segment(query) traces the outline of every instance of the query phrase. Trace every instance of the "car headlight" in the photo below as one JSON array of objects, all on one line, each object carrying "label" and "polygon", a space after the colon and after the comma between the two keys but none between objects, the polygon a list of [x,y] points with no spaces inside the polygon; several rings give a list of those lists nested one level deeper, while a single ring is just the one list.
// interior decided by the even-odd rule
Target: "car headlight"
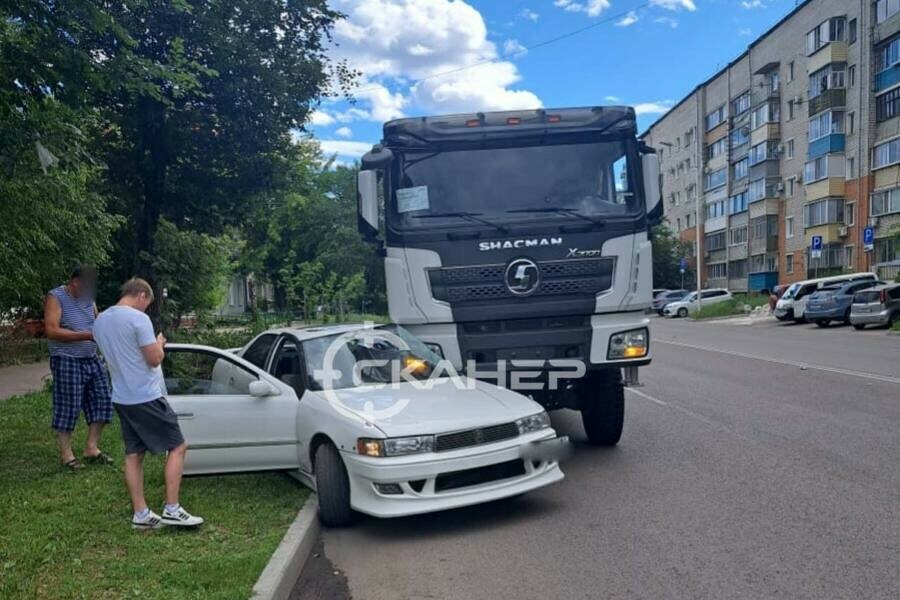
[{"label": "car headlight", "polygon": [[516,422],[520,435],[543,429],[549,428],[551,425],[549,414],[545,411],[519,419]]},{"label": "car headlight", "polygon": [[359,454],[372,457],[397,456],[430,452],[434,452],[434,435],[423,435],[421,436],[412,436],[381,439],[359,438],[357,444],[357,450]]},{"label": "car headlight", "polygon": [[[647,355],[649,346],[648,345],[649,336],[647,328],[642,328],[614,334],[611,336],[608,351],[608,359],[627,359],[640,358]],[[666,312],[671,312],[668,306]]]}]

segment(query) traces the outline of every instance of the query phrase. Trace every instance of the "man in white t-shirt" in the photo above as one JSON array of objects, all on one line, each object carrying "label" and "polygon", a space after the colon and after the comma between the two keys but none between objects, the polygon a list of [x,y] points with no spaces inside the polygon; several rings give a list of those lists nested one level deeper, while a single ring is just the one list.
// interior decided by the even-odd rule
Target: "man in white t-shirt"
[{"label": "man in white t-shirt", "polygon": [[[135,528],[155,528],[162,525],[195,526],[202,524],[203,518],[191,515],[179,505],[179,492],[187,447],[174,412],[166,400],[161,366],[166,340],[162,334],[155,335],[151,321],[145,312],[154,299],[152,287],[143,279],[133,278],[122,285],[120,301],[97,316],[93,329],[93,336],[107,363],[112,382],[112,401],[120,419],[125,448],[125,478],[134,508],[132,523]],[[143,457],[147,451],[155,454],[168,453],[165,466],[166,498],[161,517],[148,508],[143,491]]]}]

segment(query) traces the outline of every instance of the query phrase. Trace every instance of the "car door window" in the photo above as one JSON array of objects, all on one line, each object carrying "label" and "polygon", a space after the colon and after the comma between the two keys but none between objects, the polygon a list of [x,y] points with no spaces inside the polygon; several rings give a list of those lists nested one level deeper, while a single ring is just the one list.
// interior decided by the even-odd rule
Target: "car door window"
[{"label": "car door window", "polygon": [[195,349],[167,349],[162,369],[168,395],[249,395],[250,382],[257,380],[257,376],[245,367],[217,353]]},{"label": "car door window", "polygon": [[262,369],[265,369],[266,360],[273,345],[277,338],[275,334],[263,334],[243,353],[242,357],[249,362]]},{"label": "car door window", "polygon": [[302,397],[305,387],[305,378],[303,370],[303,361],[299,345],[293,338],[284,337],[279,344],[272,361],[270,371],[273,376],[291,387],[297,392],[298,398]]}]

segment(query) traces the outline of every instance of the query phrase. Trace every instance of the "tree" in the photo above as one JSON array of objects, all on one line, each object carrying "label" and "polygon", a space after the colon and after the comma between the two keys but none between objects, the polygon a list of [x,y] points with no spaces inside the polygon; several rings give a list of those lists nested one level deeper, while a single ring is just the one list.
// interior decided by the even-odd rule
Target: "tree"
[{"label": "tree", "polygon": [[[653,288],[680,288],[682,284],[682,275],[680,271],[680,262],[682,257],[688,256],[690,249],[686,243],[675,238],[667,223],[660,223],[651,229],[651,239],[653,254]],[[684,276],[684,281],[693,281],[693,268],[689,266]]]}]

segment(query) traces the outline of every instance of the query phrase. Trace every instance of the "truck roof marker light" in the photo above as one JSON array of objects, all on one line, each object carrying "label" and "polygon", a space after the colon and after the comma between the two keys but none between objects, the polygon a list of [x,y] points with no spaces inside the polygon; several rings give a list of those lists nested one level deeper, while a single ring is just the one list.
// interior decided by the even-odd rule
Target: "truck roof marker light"
[{"label": "truck roof marker light", "polygon": [[466,127],[476,127],[480,126],[481,122],[480,119],[470,119],[466,121]]},{"label": "truck roof marker light", "polygon": [[521,118],[517,117],[508,117],[506,123],[507,121],[507,125],[517,125],[521,124]]},{"label": "truck roof marker light", "polygon": [[550,123],[557,123],[561,121],[561,116],[559,115],[548,115],[546,120]]}]

